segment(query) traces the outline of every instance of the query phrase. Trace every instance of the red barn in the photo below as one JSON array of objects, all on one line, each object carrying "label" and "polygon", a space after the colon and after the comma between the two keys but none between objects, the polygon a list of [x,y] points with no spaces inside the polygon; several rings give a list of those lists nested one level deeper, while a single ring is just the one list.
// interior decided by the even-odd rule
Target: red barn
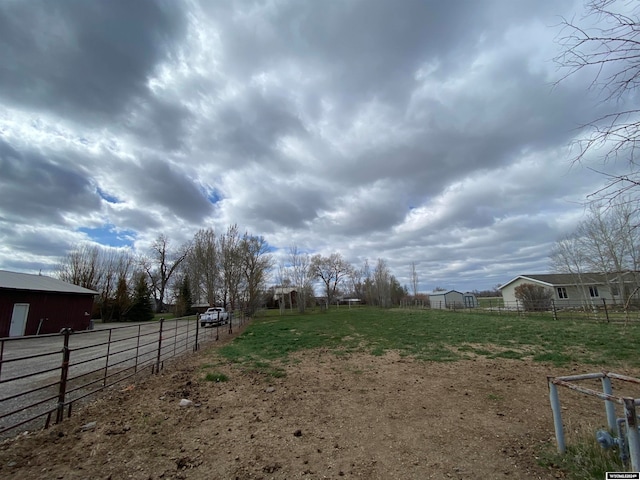
[{"label": "red barn", "polygon": [[71,328],[75,330],[84,330],[89,328],[94,297],[98,292],[61,281],[47,276],[18,273],[0,270],[0,337],[31,335],[59,332],[62,328]]}]

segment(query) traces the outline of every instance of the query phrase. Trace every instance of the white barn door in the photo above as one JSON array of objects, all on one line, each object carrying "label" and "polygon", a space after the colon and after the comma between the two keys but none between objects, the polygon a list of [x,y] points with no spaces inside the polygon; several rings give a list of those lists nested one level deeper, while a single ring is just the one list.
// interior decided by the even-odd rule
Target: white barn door
[{"label": "white barn door", "polygon": [[29,307],[29,304],[24,304],[18,303],[14,305],[11,321],[9,335],[11,337],[19,336],[23,336],[25,333],[27,319]]}]

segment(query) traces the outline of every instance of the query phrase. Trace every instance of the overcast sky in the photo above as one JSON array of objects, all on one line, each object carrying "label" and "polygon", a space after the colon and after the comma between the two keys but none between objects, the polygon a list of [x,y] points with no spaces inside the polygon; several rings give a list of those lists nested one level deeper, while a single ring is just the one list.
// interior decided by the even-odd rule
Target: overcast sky
[{"label": "overcast sky", "polygon": [[581,134],[576,128],[607,109],[588,88],[591,77],[586,72],[553,87],[561,75],[552,59],[557,55],[560,17],[581,17],[583,1],[545,0],[414,0],[274,0],[256,1],[4,0],[0,5],[0,269],[50,274],[62,255],[84,241],[142,251],[162,232],[176,245],[192,238],[198,229],[212,227],[221,232],[233,223],[255,235],[263,235],[278,256],[294,245],[310,254],[339,252],[356,267],[383,257],[400,282],[408,285],[412,261],[417,265],[421,292],[440,287],[462,290],[484,289],[505,283],[518,274],[548,272],[550,246],[583,218],[585,196],[601,187],[605,179],[585,168],[571,167],[570,142]]}]

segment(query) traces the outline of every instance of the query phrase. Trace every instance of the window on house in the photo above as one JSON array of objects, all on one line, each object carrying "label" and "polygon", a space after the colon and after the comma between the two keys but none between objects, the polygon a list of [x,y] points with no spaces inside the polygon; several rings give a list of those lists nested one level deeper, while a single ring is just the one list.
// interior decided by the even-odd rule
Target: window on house
[{"label": "window on house", "polygon": [[610,287],[611,295],[614,296],[618,296],[619,294],[619,290],[617,285],[611,285]]},{"label": "window on house", "polygon": [[596,297],[600,297],[599,296],[598,290],[596,286],[590,286],[589,289],[590,295],[592,298]]},{"label": "window on house", "polygon": [[557,287],[557,290],[558,298],[563,299],[567,299],[568,297],[567,291],[565,287]]}]

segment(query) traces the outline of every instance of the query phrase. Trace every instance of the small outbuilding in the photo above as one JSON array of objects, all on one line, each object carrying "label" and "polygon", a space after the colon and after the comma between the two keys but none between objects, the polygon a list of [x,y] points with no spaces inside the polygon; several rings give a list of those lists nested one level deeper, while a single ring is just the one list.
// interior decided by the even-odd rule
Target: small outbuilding
[{"label": "small outbuilding", "polygon": [[444,309],[467,308],[475,308],[478,304],[477,300],[474,294],[470,293],[464,293],[454,290],[450,290],[446,291],[439,291],[428,293],[430,305],[431,309]]},{"label": "small outbuilding", "polygon": [[56,333],[65,328],[70,328],[74,330],[84,330],[89,329],[94,297],[98,292],[45,276],[20,273],[0,270],[0,337],[9,337],[50,333]]},{"label": "small outbuilding", "polygon": [[274,293],[273,300],[279,307],[283,301],[285,309],[287,304],[293,309],[293,305],[297,305],[297,291],[295,287],[289,287],[276,286],[274,289]]}]

